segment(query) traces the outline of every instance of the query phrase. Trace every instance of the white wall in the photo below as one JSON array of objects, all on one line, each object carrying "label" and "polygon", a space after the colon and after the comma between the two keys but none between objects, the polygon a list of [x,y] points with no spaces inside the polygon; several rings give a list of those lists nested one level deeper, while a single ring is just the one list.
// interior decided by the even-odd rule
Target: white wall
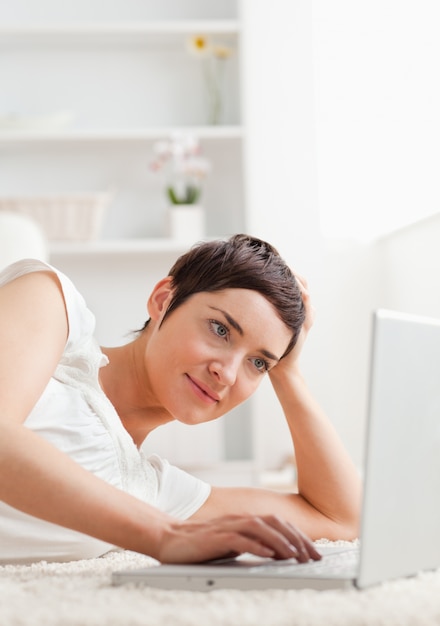
[{"label": "white wall", "polygon": [[[368,324],[365,299],[369,296],[369,289],[364,290],[364,298],[353,297],[353,286],[359,274],[365,274],[369,283],[369,249],[341,242],[328,243],[321,236],[318,193],[315,102],[312,37],[313,16],[310,2],[300,0],[293,3],[277,0],[271,3],[271,12],[263,0],[251,0],[243,3],[244,33],[244,69],[245,89],[244,114],[247,131],[246,142],[248,230],[272,242],[295,269],[307,277],[317,311],[317,321],[308,341],[303,358],[305,373],[318,398],[331,416],[354,456],[359,460],[364,412],[358,397],[364,396],[365,372],[363,366],[366,351],[365,328]],[[259,393],[254,403],[256,418],[255,443],[261,466],[275,467],[291,449],[287,429],[268,382]]]},{"label": "white wall", "polygon": [[[349,0],[272,1],[269,11],[265,0],[244,0],[245,119],[247,126],[247,198],[249,230],[273,242],[293,266],[308,278],[318,316],[303,354],[303,368],[315,395],[330,415],[357,464],[362,462],[370,337],[371,312],[377,305],[436,314],[440,307],[440,301],[432,287],[440,261],[430,224],[421,224],[376,243],[374,238],[439,211],[440,201],[438,174],[440,167],[440,94],[438,76],[440,41],[437,35],[440,10],[435,0],[423,0],[419,3],[391,0],[354,3]],[[287,430],[268,383],[256,399],[256,445],[262,466],[275,466],[289,450]],[[416,286],[412,293],[406,278],[410,276]]]},{"label": "white wall", "polygon": [[438,35],[440,20],[440,6],[437,0],[372,0],[367,2],[313,0],[313,28],[316,107],[320,209],[325,233],[331,236],[375,237],[435,213],[440,207],[440,190],[438,185],[440,128],[440,86],[439,75],[440,41]]},{"label": "white wall", "polygon": [[381,304],[386,307],[404,311],[418,315],[440,318],[440,291],[439,287],[440,279],[440,214],[423,220],[407,228],[402,229],[382,239],[376,246],[381,259],[381,264],[384,269],[384,290]]}]

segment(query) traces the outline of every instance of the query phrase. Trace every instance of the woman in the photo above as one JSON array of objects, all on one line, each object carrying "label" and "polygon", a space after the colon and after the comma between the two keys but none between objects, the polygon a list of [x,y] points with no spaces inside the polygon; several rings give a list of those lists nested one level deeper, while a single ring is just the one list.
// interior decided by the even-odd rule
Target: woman
[{"label": "woman", "polygon": [[[356,537],[359,502],[359,482],[356,471],[330,423],[309,394],[299,371],[298,358],[314,315],[304,281],[294,277],[275,249],[265,242],[240,234],[229,240],[199,244],[178,260],[167,276],[156,285],[148,301],[149,320],[131,343],[115,348],[99,348],[93,337],[94,319],[77,290],[63,274],[38,261],[21,261],[0,273],[0,559],[4,562],[77,559],[97,556],[117,546],[148,554],[163,562],[192,562],[246,552],[277,558],[319,559],[310,539]],[[155,456],[146,459],[140,445],[154,428],[175,419],[190,425],[216,419],[252,395],[265,374],[269,375],[291,431],[297,461],[299,493],[286,495],[259,489],[212,488]]]}]

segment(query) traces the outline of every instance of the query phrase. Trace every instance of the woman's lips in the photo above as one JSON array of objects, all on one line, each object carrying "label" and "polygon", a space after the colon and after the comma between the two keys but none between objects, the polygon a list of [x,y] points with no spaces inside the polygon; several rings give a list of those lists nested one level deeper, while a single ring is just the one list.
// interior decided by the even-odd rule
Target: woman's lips
[{"label": "woman's lips", "polygon": [[187,374],[187,378],[193,390],[197,396],[205,402],[212,404],[220,401],[220,396],[211,389],[206,385],[200,381],[193,378]]}]

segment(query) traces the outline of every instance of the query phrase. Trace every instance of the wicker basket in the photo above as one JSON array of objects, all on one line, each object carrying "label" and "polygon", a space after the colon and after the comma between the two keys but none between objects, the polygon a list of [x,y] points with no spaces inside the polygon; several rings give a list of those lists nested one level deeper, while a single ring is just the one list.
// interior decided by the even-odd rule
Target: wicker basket
[{"label": "wicker basket", "polygon": [[31,217],[41,226],[49,240],[87,240],[96,239],[99,235],[105,211],[113,196],[110,192],[64,195],[0,197],[0,211],[11,211]]}]

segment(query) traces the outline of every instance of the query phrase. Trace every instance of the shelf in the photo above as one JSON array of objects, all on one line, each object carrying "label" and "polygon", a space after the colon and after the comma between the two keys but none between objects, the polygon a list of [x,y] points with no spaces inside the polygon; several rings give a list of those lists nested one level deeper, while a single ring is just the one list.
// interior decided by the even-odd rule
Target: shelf
[{"label": "shelf", "polygon": [[51,256],[75,257],[84,256],[129,255],[136,255],[143,254],[147,255],[168,254],[181,254],[188,250],[194,242],[182,242],[167,238],[153,238],[149,239],[135,239],[99,240],[84,242],[56,241],[50,242],[49,252]]},{"label": "shelf", "polygon": [[176,134],[188,134],[196,136],[203,140],[234,140],[243,138],[243,128],[239,126],[222,126],[183,126],[151,127],[136,129],[72,130],[52,131],[32,131],[0,130],[0,144],[19,143],[63,143],[100,142],[153,141],[169,137]]},{"label": "shelf", "polygon": [[55,24],[4,26],[0,27],[0,44],[11,43],[50,43],[90,42],[97,44],[109,42],[113,43],[118,42],[131,44],[164,42],[168,39],[172,40],[178,37],[195,34],[235,36],[240,32],[240,26],[238,20],[192,20],[158,21],[80,23],[74,24],[61,23]]}]

